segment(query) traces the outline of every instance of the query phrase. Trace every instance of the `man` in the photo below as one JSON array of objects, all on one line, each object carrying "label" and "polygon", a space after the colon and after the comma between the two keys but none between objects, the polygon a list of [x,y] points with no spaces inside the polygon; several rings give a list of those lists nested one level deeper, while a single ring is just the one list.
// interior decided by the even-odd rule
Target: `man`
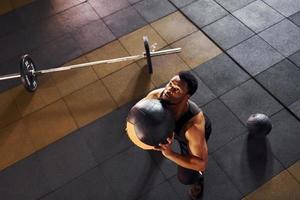
[{"label": "man", "polygon": [[[197,79],[190,72],[184,71],[173,77],[164,88],[157,89],[149,93],[146,98],[156,99],[160,99],[166,104],[167,108],[171,110],[176,120],[176,125],[173,138],[168,138],[168,144],[160,144],[155,150],[161,151],[164,156],[178,165],[178,178],[180,182],[186,185],[191,185],[189,192],[190,197],[193,199],[198,199],[203,191],[203,173],[207,165],[208,157],[208,150],[206,141],[207,141],[211,132],[211,125],[210,121],[207,117],[196,104],[189,100],[191,96],[195,93],[198,87]],[[174,138],[180,143],[181,154],[176,153],[172,150],[171,145]]]}]

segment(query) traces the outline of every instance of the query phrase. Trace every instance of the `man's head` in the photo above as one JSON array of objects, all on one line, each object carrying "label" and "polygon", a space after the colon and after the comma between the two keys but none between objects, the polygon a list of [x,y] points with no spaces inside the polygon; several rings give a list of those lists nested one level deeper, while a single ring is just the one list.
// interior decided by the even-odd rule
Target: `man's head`
[{"label": "man's head", "polygon": [[182,102],[183,101],[187,101],[196,91],[198,87],[198,83],[196,77],[191,73],[187,71],[184,71],[180,72],[169,81],[164,90],[162,94],[161,99],[165,101],[170,104],[178,104]]}]

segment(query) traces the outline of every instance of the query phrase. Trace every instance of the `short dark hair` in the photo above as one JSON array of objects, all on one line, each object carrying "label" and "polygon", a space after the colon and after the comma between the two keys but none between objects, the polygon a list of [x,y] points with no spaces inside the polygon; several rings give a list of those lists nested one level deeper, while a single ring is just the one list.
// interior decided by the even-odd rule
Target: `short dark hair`
[{"label": "short dark hair", "polygon": [[196,78],[191,72],[187,71],[182,71],[178,73],[180,79],[186,83],[188,87],[188,94],[191,96],[195,93],[198,87],[198,82]]}]

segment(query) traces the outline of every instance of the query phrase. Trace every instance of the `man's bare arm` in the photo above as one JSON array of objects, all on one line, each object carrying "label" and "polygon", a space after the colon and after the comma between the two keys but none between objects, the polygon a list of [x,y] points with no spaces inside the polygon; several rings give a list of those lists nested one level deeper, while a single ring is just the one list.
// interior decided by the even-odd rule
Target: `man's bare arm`
[{"label": "man's bare arm", "polygon": [[173,152],[171,148],[171,144],[172,140],[168,139],[169,144],[160,144],[160,148],[156,149],[162,151],[163,155],[167,158],[171,160],[182,167],[198,171],[204,171],[206,167],[208,159],[208,155],[207,148],[204,135],[204,128],[203,124],[199,123],[191,126],[186,133],[186,136],[191,153],[190,155],[183,155]]}]

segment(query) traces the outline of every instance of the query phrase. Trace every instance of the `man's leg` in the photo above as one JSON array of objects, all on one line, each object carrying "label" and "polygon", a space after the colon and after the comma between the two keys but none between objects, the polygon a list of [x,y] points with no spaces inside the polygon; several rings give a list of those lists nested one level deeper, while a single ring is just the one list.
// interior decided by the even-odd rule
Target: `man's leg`
[{"label": "man's leg", "polygon": [[191,185],[191,186],[188,193],[189,193],[189,196],[194,200],[199,199],[203,191],[203,184],[204,178],[203,173],[192,170],[184,168],[180,166],[178,166],[178,171],[177,175],[180,182],[185,185]]}]

